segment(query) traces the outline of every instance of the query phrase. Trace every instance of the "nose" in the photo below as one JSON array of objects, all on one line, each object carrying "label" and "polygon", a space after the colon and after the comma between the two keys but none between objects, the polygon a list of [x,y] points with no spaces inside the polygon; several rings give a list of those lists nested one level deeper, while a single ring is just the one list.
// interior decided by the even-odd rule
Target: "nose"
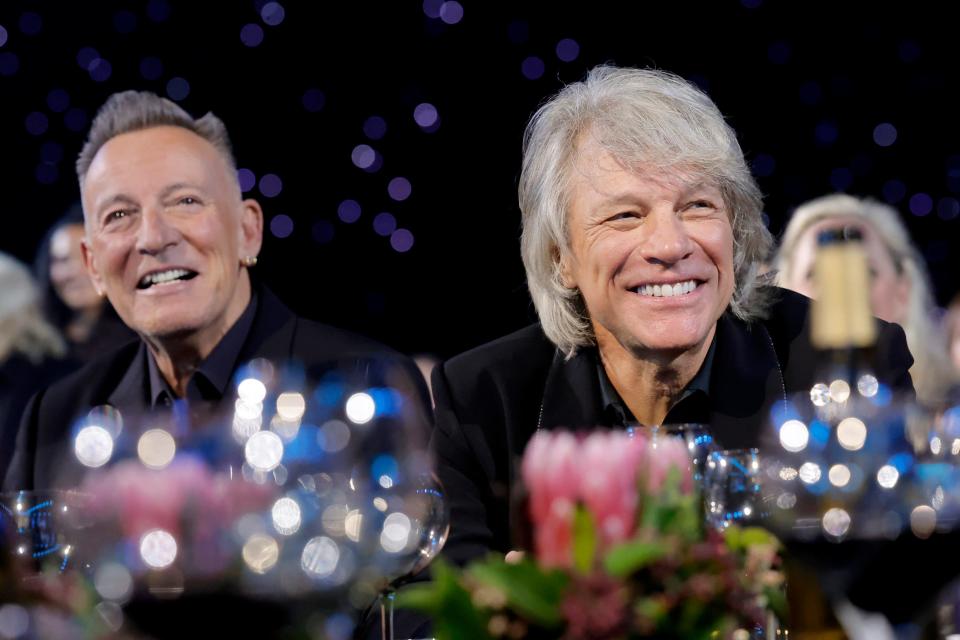
[{"label": "nose", "polygon": [[168,248],[177,244],[180,238],[180,232],[166,220],[164,214],[149,206],[142,211],[136,239],[136,248],[139,253],[147,255],[158,255]]},{"label": "nose", "polygon": [[693,243],[683,223],[671,209],[670,211],[650,212],[643,227],[646,233],[639,248],[641,256],[648,262],[665,266],[670,266],[681,261],[693,252]]}]

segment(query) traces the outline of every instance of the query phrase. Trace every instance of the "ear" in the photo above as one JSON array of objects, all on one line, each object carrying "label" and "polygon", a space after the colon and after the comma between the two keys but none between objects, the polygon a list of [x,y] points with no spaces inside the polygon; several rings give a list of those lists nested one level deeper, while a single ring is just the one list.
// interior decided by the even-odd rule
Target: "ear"
[{"label": "ear", "polygon": [[103,297],[105,289],[102,278],[97,266],[95,257],[88,243],[86,236],[81,239],[81,254],[84,267],[98,295]]},{"label": "ear", "polygon": [[262,245],[263,221],[263,215],[262,208],[255,199],[246,199],[241,204],[241,216],[238,241],[239,255],[241,259],[248,256],[256,257],[259,253]]}]

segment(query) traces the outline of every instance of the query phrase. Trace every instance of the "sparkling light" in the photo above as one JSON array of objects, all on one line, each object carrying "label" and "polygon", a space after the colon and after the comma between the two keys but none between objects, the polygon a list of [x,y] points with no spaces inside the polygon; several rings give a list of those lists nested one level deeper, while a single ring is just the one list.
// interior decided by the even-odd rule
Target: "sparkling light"
[{"label": "sparkling light", "polygon": [[107,562],[97,568],[94,577],[94,585],[97,592],[105,599],[119,601],[125,600],[132,593],[133,580],[129,571],[122,564],[114,562]]},{"label": "sparkling light", "polygon": [[937,521],[937,516],[936,512],[931,506],[925,505],[920,505],[912,510],[910,516],[910,521],[911,529],[916,537],[923,539],[929,538],[935,530]]},{"label": "sparkling light", "polygon": [[74,449],[77,459],[85,466],[93,468],[99,467],[108,462],[113,453],[114,442],[109,432],[101,426],[89,425],[79,431],[75,438]]},{"label": "sparkling light", "polygon": [[859,378],[857,384],[858,391],[862,396],[870,398],[876,396],[879,389],[879,383],[876,377],[870,374],[865,374]]},{"label": "sparkling light", "polygon": [[798,474],[797,468],[789,467],[784,467],[780,469],[778,476],[781,480],[788,481],[792,481],[797,478]]},{"label": "sparkling light", "polygon": [[239,398],[249,405],[256,405],[261,404],[265,397],[267,391],[265,385],[259,380],[255,378],[248,378],[243,380],[238,384],[237,391]]},{"label": "sparkling light", "polygon": [[138,457],[144,465],[152,469],[163,469],[171,463],[176,453],[176,444],[172,435],[163,429],[151,429],[142,434],[138,440],[137,449]]},{"label": "sparkling light", "polygon": [[415,107],[413,115],[415,121],[420,127],[425,129],[430,128],[437,124],[439,117],[436,107],[429,103],[420,103]]},{"label": "sparkling light", "polygon": [[257,431],[246,442],[244,452],[246,461],[255,471],[268,472],[279,466],[283,456],[284,448],[282,440],[277,434],[271,431]]},{"label": "sparkling light", "polygon": [[832,382],[829,386],[829,392],[832,400],[838,403],[846,402],[850,395],[851,391],[849,384],[845,380],[837,379]]},{"label": "sparkling light", "polygon": [[933,436],[930,440],[930,449],[932,454],[936,455],[940,455],[942,448],[942,443],[941,439],[937,436]]},{"label": "sparkling light", "polygon": [[301,568],[309,575],[322,578],[331,575],[335,570],[340,557],[340,551],[337,543],[328,537],[319,536],[311,539],[307,542],[301,555]]},{"label": "sparkling light", "polygon": [[274,527],[280,535],[291,535],[300,529],[301,523],[301,510],[299,504],[293,499],[288,497],[284,497],[277,500],[274,504],[271,510],[271,515]]},{"label": "sparkling light", "polygon": [[171,534],[161,529],[156,529],[144,534],[140,542],[140,555],[144,562],[151,567],[161,569],[167,567],[173,563],[177,555],[177,542]]},{"label": "sparkling light", "polygon": [[258,533],[250,536],[242,548],[242,557],[247,566],[255,573],[264,574],[277,564],[279,557],[279,546],[276,540],[268,535]]},{"label": "sparkling light", "polygon": [[848,512],[839,508],[830,508],[824,515],[822,519],[822,526],[824,531],[828,534],[836,538],[841,538],[848,532],[851,522],[851,518]]},{"label": "sparkling light", "polygon": [[846,465],[840,464],[836,464],[831,467],[828,472],[828,478],[831,484],[839,488],[845,487],[849,484],[851,477],[851,471]]},{"label": "sparkling light", "polygon": [[800,466],[798,475],[803,482],[807,484],[816,484],[821,478],[822,473],[820,466],[812,462],[807,462]]},{"label": "sparkling light", "polygon": [[374,400],[369,394],[362,392],[352,394],[347,400],[345,407],[345,412],[348,419],[356,424],[366,424],[374,417],[376,410],[376,406]]},{"label": "sparkling light", "polygon": [[408,516],[399,512],[395,512],[388,515],[385,519],[382,531],[380,537],[380,543],[384,550],[390,553],[398,553],[402,551],[406,548],[411,530],[411,522]]},{"label": "sparkling light", "polygon": [[807,426],[802,422],[798,420],[788,420],[781,425],[779,434],[780,442],[783,448],[790,452],[798,452],[804,450],[807,446],[809,439],[809,432]]},{"label": "sparkling light", "polygon": [[893,465],[884,465],[877,471],[877,481],[880,486],[887,489],[891,489],[897,484],[899,477],[899,471]]},{"label": "sparkling light", "polygon": [[830,402],[830,398],[829,389],[827,385],[823,383],[817,383],[811,388],[810,393],[811,402],[816,406],[822,407]]},{"label": "sparkling light", "polygon": [[856,451],[861,449],[864,445],[867,434],[867,427],[860,419],[853,417],[849,417],[840,421],[836,428],[837,440],[844,449],[851,451]]},{"label": "sparkling light", "polygon": [[794,507],[797,501],[797,498],[795,494],[790,492],[785,492],[778,496],[776,503],[780,509],[790,509]]},{"label": "sparkling light", "polygon": [[285,421],[298,421],[303,417],[306,407],[306,403],[303,395],[296,392],[286,392],[279,395],[276,402],[276,410],[278,415]]}]

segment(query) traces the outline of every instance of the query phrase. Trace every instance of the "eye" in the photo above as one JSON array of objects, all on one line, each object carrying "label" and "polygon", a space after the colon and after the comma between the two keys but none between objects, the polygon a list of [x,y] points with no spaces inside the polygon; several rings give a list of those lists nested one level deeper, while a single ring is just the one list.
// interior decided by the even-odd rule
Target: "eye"
[{"label": "eye", "polygon": [[687,208],[708,208],[712,209],[717,207],[710,201],[703,199],[691,201],[687,206]]},{"label": "eye", "polygon": [[107,225],[111,223],[115,222],[128,216],[129,214],[127,210],[123,209],[119,209],[108,212],[104,217],[104,224]]},{"label": "eye", "polygon": [[199,200],[192,196],[184,196],[178,199],[178,204],[185,205],[191,205],[200,204]]},{"label": "eye", "polygon": [[641,217],[639,213],[635,211],[623,211],[612,216],[607,219],[607,221],[616,221],[632,219]]}]

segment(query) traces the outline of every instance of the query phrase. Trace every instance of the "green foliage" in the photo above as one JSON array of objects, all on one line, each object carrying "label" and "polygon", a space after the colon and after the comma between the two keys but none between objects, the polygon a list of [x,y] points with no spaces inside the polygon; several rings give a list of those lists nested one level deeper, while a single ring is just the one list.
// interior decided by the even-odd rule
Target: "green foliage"
[{"label": "green foliage", "polygon": [[525,558],[514,565],[496,557],[487,560],[470,566],[466,571],[466,575],[479,583],[498,589],[505,595],[508,607],[535,624],[548,628],[556,627],[562,621],[559,606],[569,579],[562,571],[541,569],[533,561]]},{"label": "green foliage", "polygon": [[607,553],[603,561],[604,570],[613,577],[624,578],[645,568],[665,555],[669,548],[666,544],[659,542],[650,542],[639,540],[633,540],[616,546]]},{"label": "green foliage", "polygon": [[597,547],[597,530],[594,517],[583,505],[577,505],[574,515],[573,530],[573,549],[574,567],[581,573],[586,574],[593,570]]},{"label": "green foliage", "polygon": [[429,615],[434,623],[434,634],[440,640],[490,640],[486,625],[487,617],[473,604],[470,593],[462,584],[457,573],[441,558],[436,558],[432,565],[433,579],[432,583],[421,583],[407,586],[398,590],[396,598],[396,607],[416,609]]}]

